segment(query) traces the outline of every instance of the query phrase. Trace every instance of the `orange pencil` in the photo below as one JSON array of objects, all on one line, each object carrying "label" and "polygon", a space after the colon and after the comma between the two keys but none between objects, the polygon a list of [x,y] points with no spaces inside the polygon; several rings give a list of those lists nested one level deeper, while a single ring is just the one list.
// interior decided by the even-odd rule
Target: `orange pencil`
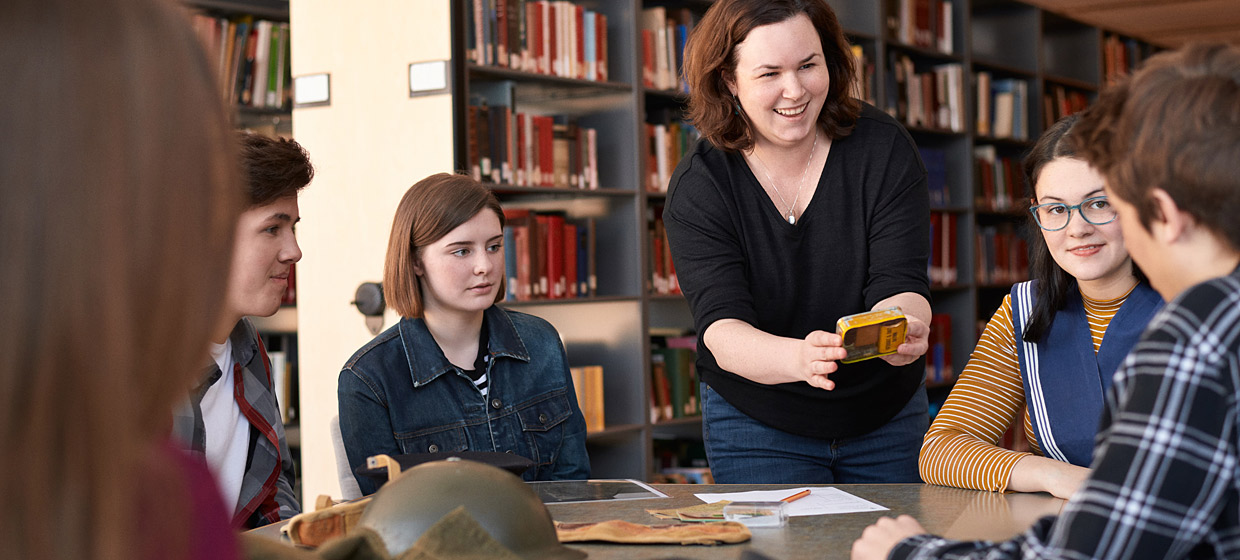
[{"label": "orange pencil", "polygon": [[810,495],[811,491],[810,488],[784,498],[779,501],[783,501],[781,502],[789,503]]}]

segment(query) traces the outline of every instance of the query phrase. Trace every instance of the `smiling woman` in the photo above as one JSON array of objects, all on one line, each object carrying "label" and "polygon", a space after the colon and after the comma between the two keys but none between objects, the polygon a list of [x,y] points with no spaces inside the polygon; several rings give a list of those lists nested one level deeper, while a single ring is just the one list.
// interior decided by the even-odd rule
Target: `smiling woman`
[{"label": "smiling woman", "polygon": [[[464,175],[436,174],[416,183],[406,192],[396,211],[385,264],[383,285],[385,300],[403,317],[399,323],[382,333],[352,356],[340,373],[338,390],[341,433],[350,466],[354,473],[370,456],[471,451],[508,452],[528,458],[536,464],[523,475],[528,480],[584,479],[589,476],[584,420],[575,397],[565,353],[556,329],[541,319],[494,305],[504,297],[503,211],[494,195],[483,185]],[[374,480],[358,476],[359,487],[366,494],[376,489]]]},{"label": "smiling woman", "polygon": [[[1079,117],[1065,117],[1044,133],[1023,163],[1032,205],[1030,215],[1040,234],[1030,236],[1033,281],[1016,284],[987,325],[979,343],[926,436],[919,461],[924,481],[943,485],[995,491],[1046,491],[1064,499],[1072,496],[1087,475],[1104,396],[1115,370],[1162,302],[1130,259],[1114,209],[1103,192],[1104,178],[1078,155],[1082,149],[1073,131]],[[1021,425],[1033,453],[1016,452],[998,447],[999,438],[1014,423]]]},{"label": "smiling woman", "polygon": [[[918,481],[917,451],[928,422],[921,358],[927,346],[929,310],[926,268],[929,221],[926,173],[909,134],[890,116],[848,95],[854,78],[853,60],[836,16],[824,0],[723,0],[713,4],[689,38],[685,52],[685,74],[690,86],[689,116],[705,140],[683,158],[671,180],[664,217],[675,267],[701,337],[698,366],[703,384],[704,437],[714,479],[728,483],[846,483]],[[840,316],[899,306],[908,320],[908,334],[894,355],[843,365],[836,362],[847,354],[834,330]]]}]

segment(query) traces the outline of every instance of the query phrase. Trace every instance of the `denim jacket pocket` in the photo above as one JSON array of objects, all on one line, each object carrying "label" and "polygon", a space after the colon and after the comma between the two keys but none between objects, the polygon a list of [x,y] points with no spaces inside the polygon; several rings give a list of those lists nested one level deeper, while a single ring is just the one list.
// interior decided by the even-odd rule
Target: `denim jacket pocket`
[{"label": "denim jacket pocket", "polygon": [[464,427],[454,426],[434,431],[421,431],[413,433],[395,433],[396,440],[403,454],[450,452],[459,452],[468,450],[468,441]]},{"label": "denim jacket pocket", "polygon": [[521,408],[518,413],[522,429],[536,455],[533,459],[541,466],[552,464],[558,454],[563,437],[563,431],[567,420],[571,417],[572,411],[565,391]]}]

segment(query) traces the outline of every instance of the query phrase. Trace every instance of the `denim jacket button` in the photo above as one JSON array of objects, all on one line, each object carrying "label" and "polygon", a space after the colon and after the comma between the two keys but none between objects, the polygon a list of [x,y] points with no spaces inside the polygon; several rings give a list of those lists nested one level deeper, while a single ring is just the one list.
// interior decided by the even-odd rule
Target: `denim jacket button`
[{"label": "denim jacket button", "polygon": [[439,451],[439,447],[435,444],[431,444],[428,448],[428,452],[435,453]]},{"label": "denim jacket button", "polygon": [[543,413],[538,415],[538,420],[540,424],[546,424],[548,420],[547,414]]},{"label": "denim jacket button", "polygon": [[502,407],[502,402],[498,399],[493,399],[491,402],[491,406],[496,409],[498,409]]}]

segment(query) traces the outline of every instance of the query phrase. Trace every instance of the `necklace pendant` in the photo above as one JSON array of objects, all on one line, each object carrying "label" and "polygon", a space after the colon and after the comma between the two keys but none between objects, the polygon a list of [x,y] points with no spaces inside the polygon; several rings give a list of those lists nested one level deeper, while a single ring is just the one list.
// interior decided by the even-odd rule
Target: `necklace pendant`
[{"label": "necklace pendant", "polygon": [[796,221],[796,220],[795,216],[791,213],[789,213],[788,217],[787,215],[787,220],[790,225],[795,225]]}]

